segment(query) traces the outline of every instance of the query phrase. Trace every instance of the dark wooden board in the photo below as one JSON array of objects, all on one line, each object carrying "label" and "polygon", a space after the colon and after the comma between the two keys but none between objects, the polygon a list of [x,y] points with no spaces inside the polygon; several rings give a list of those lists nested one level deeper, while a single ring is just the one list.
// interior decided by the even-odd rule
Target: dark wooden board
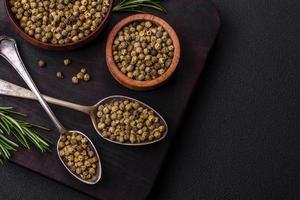
[{"label": "dark wooden board", "polygon": [[[196,0],[174,1],[169,0],[163,2],[168,10],[167,14],[152,12],[169,22],[177,32],[180,40],[182,53],[178,68],[173,77],[167,84],[155,90],[144,92],[131,91],[118,84],[109,73],[105,61],[105,45],[108,34],[114,24],[130,14],[126,13],[115,13],[102,34],[92,43],[77,50],[66,52],[55,52],[40,49],[29,44],[19,37],[8,22],[3,6],[0,7],[0,34],[5,34],[13,37],[17,40],[20,52],[28,70],[42,93],[62,99],[86,105],[90,105],[107,96],[115,94],[127,95],[141,100],[150,105],[162,114],[168,123],[170,130],[166,139],[158,144],[144,147],[125,147],[110,143],[100,138],[93,129],[89,117],[78,112],[55,106],[51,106],[63,124],[68,128],[78,129],[88,134],[95,144],[100,154],[103,168],[103,176],[100,182],[93,186],[83,184],[69,175],[60,163],[55,152],[45,156],[35,151],[28,151],[22,150],[14,155],[12,161],[39,173],[99,199],[108,200],[118,200],[123,199],[138,200],[145,199],[150,191],[158,174],[171,141],[179,125],[193,90],[218,31],[220,22],[218,12],[210,1],[204,0]],[[0,106],[14,106],[19,111],[28,113],[30,121],[50,127],[54,130],[45,134],[55,143],[59,135],[38,103],[32,101],[0,96]],[[0,78],[25,87],[25,84],[13,69],[4,59],[0,59]],[[86,66],[94,79],[89,83],[83,83],[77,86],[72,85],[70,79],[82,66]],[[36,60],[39,58],[47,60],[48,66],[43,69],[36,67]],[[71,58],[73,62],[72,66],[64,67],[62,62],[65,57]],[[56,71],[63,71],[65,75],[65,80],[57,80],[55,76]]]}]

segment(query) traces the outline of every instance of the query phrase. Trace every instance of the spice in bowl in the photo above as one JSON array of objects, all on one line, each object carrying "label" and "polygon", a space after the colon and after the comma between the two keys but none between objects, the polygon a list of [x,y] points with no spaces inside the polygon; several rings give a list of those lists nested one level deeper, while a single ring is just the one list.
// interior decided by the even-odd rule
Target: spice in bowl
[{"label": "spice in bowl", "polygon": [[166,133],[166,126],[162,119],[152,110],[143,106],[138,102],[131,100],[112,100],[109,102],[98,106],[97,119],[98,117],[98,129],[103,137],[115,142],[125,144],[127,143],[132,144],[139,144],[148,142],[152,142],[161,139]]},{"label": "spice in bowl", "polygon": [[168,33],[163,27],[155,24],[150,21],[146,20],[147,21],[137,21],[129,24],[122,28],[118,33],[114,40],[112,49],[114,62],[115,62],[121,72],[131,79],[141,81],[149,81],[155,79],[164,74],[171,65],[174,54],[174,47],[173,42]]},{"label": "spice in bowl", "polygon": [[9,0],[9,3],[11,11],[18,22],[20,27],[30,36],[41,42],[59,45],[78,42],[88,36],[95,31],[96,31],[108,13],[108,11],[110,4],[110,0],[42,0]]},{"label": "spice in bowl", "polygon": [[84,180],[89,180],[94,178],[97,174],[97,167],[98,160],[96,154],[93,149],[87,138],[75,132],[69,132],[61,136],[60,141],[58,145],[59,154],[65,164],[69,169],[72,173]]}]

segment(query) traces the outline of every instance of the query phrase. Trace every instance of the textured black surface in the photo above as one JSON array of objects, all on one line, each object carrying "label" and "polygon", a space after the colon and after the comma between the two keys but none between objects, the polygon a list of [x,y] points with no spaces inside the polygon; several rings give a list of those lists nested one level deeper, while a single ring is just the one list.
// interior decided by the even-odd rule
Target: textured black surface
[{"label": "textured black surface", "polygon": [[[220,34],[196,89],[193,99],[187,112],[191,116],[185,118],[185,124],[180,129],[161,174],[149,199],[164,200],[233,199],[300,199],[300,151],[299,147],[300,119],[300,37],[300,4],[298,0],[271,0],[267,1],[255,0],[214,0],[221,13],[222,25]],[[91,199],[79,193],[8,162],[6,166],[0,168],[0,199]]]}]

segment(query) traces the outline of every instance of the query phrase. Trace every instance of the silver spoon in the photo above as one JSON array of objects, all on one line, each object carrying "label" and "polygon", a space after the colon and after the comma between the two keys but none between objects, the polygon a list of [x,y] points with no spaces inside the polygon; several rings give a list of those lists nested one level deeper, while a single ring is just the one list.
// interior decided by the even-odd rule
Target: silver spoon
[{"label": "silver spoon", "polygon": [[[138,146],[152,144],[156,142],[160,141],[166,137],[168,131],[168,127],[166,122],[160,114],[152,108],[146,104],[142,102],[132,98],[124,96],[118,95],[110,96],[101,100],[96,104],[92,106],[84,106],[57,99],[44,95],[43,94],[44,99],[49,103],[69,108],[89,115],[93,124],[94,128],[101,137],[111,142],[122,145],[133,146]],[[161,122],[165,125],[166,129],[161,138],[157,140],[139,143],[122,143],[115,141],[103,136],[101,132],[97,127],[97,114],[98,106],[109,102],[116,99],[121,100],[129,100],[139,102],[142,106],[151,110],[160,118]],[[28,99],[37,100],[37,98],[31,91],[27,89],[0,79],[0,94],[10,96]]]},{"label": "silver spoon", "polygon": [[[60,160],[63,164],[66,169],[76,178],[84,183],[89,184],[95,184],[99,181],[101,177],[102,171],[100,160],[98,153],[94,145],[90,139],[84,134],[78,131],[74,130],[68,130],[63,127],[54,114],[44,99],[41,95],[29,74],[19,54],[15,40],[6,36],[0,36],[0,55],[10,63],[23,79],[26,83],[33,93],[32,93],[37,99],[48,115],[60,133],[60,137],[57,143],[57,153]],[[97,173],[92,179],[88,180],[84,180],[80,178],[80,177],[76,175],[68,168],[58,152],[58,145],[63,135],[70,132],[75,132],[81,135],[88,140],[94,151],[96,155],[98,160],[97,169]]]}]

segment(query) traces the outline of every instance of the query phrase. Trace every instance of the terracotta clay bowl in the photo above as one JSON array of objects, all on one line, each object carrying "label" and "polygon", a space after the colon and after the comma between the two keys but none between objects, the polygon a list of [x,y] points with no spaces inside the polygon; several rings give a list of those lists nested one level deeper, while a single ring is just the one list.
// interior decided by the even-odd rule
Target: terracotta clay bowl
[{"label": "terracotta clay bowl", "polygon": [[[122,20],[115,25],[108,38],[106,46],[106,60],[109,70],[114,78],[121,84],[126,87],[130,89],[137,90],[148,90],[156,88],[167,82],[174,72],[178,64],[180,57],[180,45],[179,40],[175,31],[167,22],[160,18],[150,14],[138,14],[136,15],[130,16]],[[152,23],[163,27],[165,31],[169,33],[171,39],[172,39],[174,47],[174,56],[171,64],[165,73],[155,79],[147,81],[140,81],[128,78],[125,74],[122,73],[114,61],[112,48],[114,40],[120,30],[126,25],[130,24],[135,21],[144,21],[146,20],[151,21]]]},{"label": "terracotta clay bowl", "polygon": [[9,5],[9,0],[4,0],[4,5],[10,22],[18,33],[28,42],[32,44],[33,45],[46,49],[51,50],[72,50],[82,46],[90,42],[96,38],[101,32],[104,27],[107,23],[111,15],[112,11],[113,4],[113,0],[110,0],[110,4],[106,15],[103,20],[94,32],[93,32],[88,36],[76,42],[61,45],[42,42],[30,36],[20,27],[18,22],[11,10],[10,6]]}]

